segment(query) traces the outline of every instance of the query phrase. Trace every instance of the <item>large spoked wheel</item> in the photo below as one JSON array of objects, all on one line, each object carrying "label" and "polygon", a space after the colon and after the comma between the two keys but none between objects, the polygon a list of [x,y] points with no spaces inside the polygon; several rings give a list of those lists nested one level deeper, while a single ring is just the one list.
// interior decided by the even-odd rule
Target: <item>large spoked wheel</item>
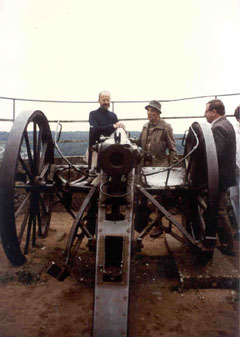
[{"label": "large spoked wheel", "polygon": [[45,237],[48,233],[51,216],[53,194],[53,182],[51,178],[51,165],[54,160],[54,148],[51,133],[47,119],[41,111],[25,112],[18,116],[14,123],[8,138],[2,163],[0,178],[0,230],[2,243],[6,254],[10,262],[14,265],[22,265],[25,261],[25,254],[27,254],[31,246],[36,246],[36,239],[37,235]]},{"label": "large spoked wheel", "polygon": [[186,165],[186,182],[189,188],[186,193],[185,204],[185,213],[186,225],[188,232],[192,235],[198,245],[197,254],[199,260],[203,265],[210,259],[212,258],[216,241],[217,218],[218,200],[218,162],[215,144],[212,132],[210,126],[207,124],[194,122],[191,126],[186,140],[185,151],[185,155],[190,154],[185,163]]}]

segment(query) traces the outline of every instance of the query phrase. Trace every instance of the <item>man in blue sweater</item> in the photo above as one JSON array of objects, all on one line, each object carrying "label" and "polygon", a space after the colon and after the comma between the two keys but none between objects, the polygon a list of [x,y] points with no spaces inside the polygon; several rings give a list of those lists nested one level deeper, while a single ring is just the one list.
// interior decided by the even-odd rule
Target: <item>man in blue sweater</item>
[{"label": "man in blue sweater", "polygon": [[98,101],[100,105],[100,107],[96,110],[90,112],[89,116],[89,120],[90,126],[94,127],[93,138],[93,143],[94,143],[99,140],[99,139],[101,135],[105,136],[109,136],[114,132],[116,128],[124,128],[124,124],[118,121],[117,115],[115,113],[108,110],[110,106],[111,98],[110,93],[107,91],[101,91],[99,95],[99,97]]},{"label": "man in blue sweater", "polygon": [[[89,123],[92,128],[91,131],[90,142],[89,147],[95,144],[99,140],[100,136],[109,136],[118,128],[125,128],[124,124],[118,121],[117,115],[115,113],[108,110],[110,106],[111,98],[109,91],[101,91],[99,95],[98,101],[100,105],[98,109],[90,112],[89,117]],[[87,221],[87,227],[90,233],[93,235],[95,234],[96,219],[97,209],[97,201],[94,199],[91,203],[88,213],[85,218]],[[93,150],[91,160],[91,168],[97,167],[97,153]],[[99,184],[99,175],[90,183],[94,185]]]}]

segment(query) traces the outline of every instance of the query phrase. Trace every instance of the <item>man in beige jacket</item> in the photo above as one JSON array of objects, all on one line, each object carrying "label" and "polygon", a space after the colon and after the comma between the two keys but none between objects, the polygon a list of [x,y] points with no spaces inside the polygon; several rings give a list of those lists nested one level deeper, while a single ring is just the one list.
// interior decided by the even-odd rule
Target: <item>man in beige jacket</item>
[{"label": "man in beige jacket", "polygon": [[[170,124],[166,123],[163,119],[160,118],[161,110],[161,105],[157,100],[153,100],[144,108],[147,110],[147,114],[149,122],[143,125],[143,128],[140,137],[139,144],[142,148],[143,152],[143,159],[142,166],[152,166],[167,167],[172,165],[178,162],[178,158],[176,150],[176,145],[175,140],[173,134],[173,130]],[[151,237],[158,237],[163,233],[159,225],[156,225],[151,233]],[[166,152],[168,148],[169,157]]]},{"label": "man in beige jacket", "polygon": [[[167,123],[162,119],[160,118],[161,110],[161,105],[157,100],[153,100],[145,107],[147,114],[149,122],[144,125],[140,136],[140,140],[139,145],[142,147],[144,155],[144,166],[157,166],[166,167],[175,163],[178,161],[176,150],[176,145],[175,140],[173,136],[173,131],[171,125]],[[166,152],[167,148],[169,151],[169,156],[167,156]]]}]

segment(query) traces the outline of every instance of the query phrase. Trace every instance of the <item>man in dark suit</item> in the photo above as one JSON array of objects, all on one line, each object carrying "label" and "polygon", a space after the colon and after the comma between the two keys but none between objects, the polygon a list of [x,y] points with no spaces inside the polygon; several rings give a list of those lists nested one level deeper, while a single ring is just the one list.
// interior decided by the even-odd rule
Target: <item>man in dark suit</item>
[{"label": "man in dark suit", "polygon": [[219,173],[219,200],[218,223],[217,231],[221,245],[219,248],[222,253],[231,256],[235,256],[231,227],[226,208],[226,203],[227,189],[231,186],[236,185],[235,169],[236,163],[236,141],[234,129],[231,123],[225,118],[225,107],[221,100],[216,99],[208,102],[206,106],[205,116],[208,122],[212,124],[212,130],[215,141],[218,159]]}]

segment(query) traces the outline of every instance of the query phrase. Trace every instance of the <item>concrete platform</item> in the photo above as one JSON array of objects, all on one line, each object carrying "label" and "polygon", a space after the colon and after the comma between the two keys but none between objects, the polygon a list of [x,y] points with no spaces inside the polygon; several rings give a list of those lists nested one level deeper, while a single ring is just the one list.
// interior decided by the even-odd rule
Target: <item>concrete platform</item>
[{"label": "concrete platform", "polygon": [[171,235],[167,234],[165,236],[165,243],[169,252],[171,253],[174,259],[179,273],[180,279],[180,288],[184,289],[195,288],[205,288],[207,289],[212,288],[235,289],[239,289],[239,280],[240,276],[238,271],[218,249],[215,249],[213,259],[205,266],[196,266],[189,247],[174,239]]}]

